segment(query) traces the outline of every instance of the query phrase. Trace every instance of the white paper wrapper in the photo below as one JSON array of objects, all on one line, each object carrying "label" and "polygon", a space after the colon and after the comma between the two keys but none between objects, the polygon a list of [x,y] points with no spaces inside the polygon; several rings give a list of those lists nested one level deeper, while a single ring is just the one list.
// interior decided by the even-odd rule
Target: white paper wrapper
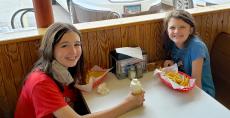
[{"label": "white paper wrapper", "polygon": [[80,85],[76,83],[75,86],[77,88],[83,91],[89,92],[93,91],[91,90],[96,87],[100,84],[106,79],[106,74],[113,68],[107,69],[103,69],[100,67],[96,65],[94,67],[89,70],[92,71],[97,71],[104,72],[98,77],[91,76],[89,77],[89,81],[88,83],[84,85]]}]

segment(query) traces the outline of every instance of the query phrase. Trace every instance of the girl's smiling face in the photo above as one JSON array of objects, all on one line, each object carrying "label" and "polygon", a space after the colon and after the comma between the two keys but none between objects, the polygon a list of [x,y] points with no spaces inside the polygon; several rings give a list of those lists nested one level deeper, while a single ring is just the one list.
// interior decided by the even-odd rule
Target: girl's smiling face
[{"label": "girl's smiling face", "polygon": [[76,65],[82,53],[80,38],[78,34],[74,32],[66,32],[61,39],[54,47],[54,57],[59,63],[68,68],[68,67],[72,67]]},{"label": "girl's smiling face", "polygon": [[175,43],[178,48],[183,48],[184,46],[184,44],[188,38],[191,33],[192,33],[193,29],[189,24],[185,22],[181,19],[177,18],[170,18],[168,24],[167,30],[169,38]]}]

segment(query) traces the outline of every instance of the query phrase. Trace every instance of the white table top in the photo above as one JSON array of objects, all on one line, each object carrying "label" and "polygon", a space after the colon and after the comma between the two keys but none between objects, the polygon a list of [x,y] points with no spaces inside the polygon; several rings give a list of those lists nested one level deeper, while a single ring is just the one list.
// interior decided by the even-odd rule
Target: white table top
[{"label": "white table top", "polygon": [[[140,79],[141,82],[145,91],[145,101],[143,107],[138,108],[123,115],[118,118],[230,118],[230,110],[229,110],[217,101],[197,87],[190,91],[185,93],[176,91],[171,89],[166,86],[159,80],[152,77],[152,72],[144,74],[144,77]],[[120,80],[116,79],[115,75],[109,72],[108,78],[105,82],[110,90],[110,93],[104,96],[97,94],[95,90],[90,93],[83,93],[83,95],[90,111],[93,112],[99,111],[108,108],[115,105],[123,100],[127,95],[130,90],[129,85],[131,80],[127,79]]]}]

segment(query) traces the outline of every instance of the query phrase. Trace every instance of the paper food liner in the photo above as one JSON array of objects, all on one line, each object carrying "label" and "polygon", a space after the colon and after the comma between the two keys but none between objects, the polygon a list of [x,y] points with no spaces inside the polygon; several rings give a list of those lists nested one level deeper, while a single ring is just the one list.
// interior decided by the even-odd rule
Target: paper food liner
[{"label": "paper food liner", "polygon": [[100,67],[96,65],[94,67],[89,70],[87,74],[86,79],[87,84],[83,85],[80,85],[76,83],[75,86],[76,87],[81,90],[84,91],[88,92],[92,91],[92,89],[97,87],[100,84],[107,78],[106,75],[112,68],[108,69],[103,69]]},{"label": "paper food liner", "polygon": [[[178,67],[177,64],[176,64],[172,65],[172,66],[160,69],[156,69],[154,72],[154,77],[158,78],[165,84],[169,87],[175,90],[182,91],[188,91],[192,89],[195,85],[195,79],[190,77],[190,76],[182,72],[178,71]],[[172,71],[180,74],[181,75],[189,78],[189,85],[187,86],[183,86],[178,84],[169,78],[165,75],[165,72],[169,72],[167,71]]]}]

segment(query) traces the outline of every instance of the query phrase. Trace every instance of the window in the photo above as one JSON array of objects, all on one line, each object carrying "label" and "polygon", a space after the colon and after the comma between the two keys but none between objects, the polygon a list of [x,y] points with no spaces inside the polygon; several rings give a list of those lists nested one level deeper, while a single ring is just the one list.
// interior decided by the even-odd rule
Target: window
[{"label": "window", "polygon": [[[0,33],[7,32],[8,32],[12,31],[11,22],[11,18],[16,11],[23,8],[31,8],[33,7],[32,0],[1,0],[0,9],[1,7],[0,14],[1,14],[0,21]],[[25,27],[34,27],[35,25],[34,13],[26,13],[23,18],[24,23]],[[20,21],[20,17],[17,16],[15,19],[15,27],[16,27],[20,28],[20,24],[21,25],[19,21]],[[31,19],[33,20],[30,20]]]}]

